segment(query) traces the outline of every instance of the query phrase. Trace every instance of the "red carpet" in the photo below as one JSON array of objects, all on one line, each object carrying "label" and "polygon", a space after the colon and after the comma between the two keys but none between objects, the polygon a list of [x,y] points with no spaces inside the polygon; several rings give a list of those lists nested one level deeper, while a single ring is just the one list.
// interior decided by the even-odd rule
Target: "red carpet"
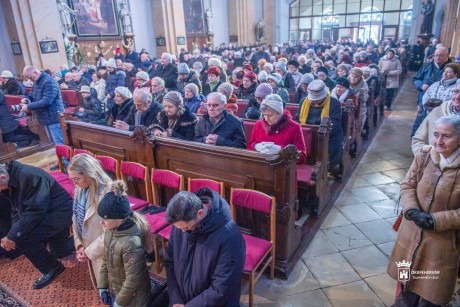
[{"label": "red carpet", "polygon": [[10,294],[14,297],[10,299],[13,304],[5,304],[0,301],[1,306],[50,306],[104,306],[100,300],[97,290],[93,288],[90,280],[86,263],[78,263],[74,255],[61,259],[66,269],[52,284],[40,290],[34,290],[32,287],[33,282],[40,276],[40,272],[36,270],[30,262],[23,256],[19,257],[14,260],[4,259],[0,259],[0,293],[5,292]]}]

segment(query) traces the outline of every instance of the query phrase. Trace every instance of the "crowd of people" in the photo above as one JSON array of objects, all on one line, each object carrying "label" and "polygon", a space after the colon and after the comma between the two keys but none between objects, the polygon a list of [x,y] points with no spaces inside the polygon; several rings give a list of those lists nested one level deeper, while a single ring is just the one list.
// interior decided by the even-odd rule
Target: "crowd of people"
[{"label": "crowd of people", "polygon": [[[97,66],[86,64],[68,69],[65,64],[56,72],[42,71],[30,66],[24,67],[23,78],[32,82],[32,90],[22,99],[21,112],[34,111],[55,145],[63,143],[57,115],[65,109],[60,89],[70,89],[81,93],[84,102],[72,114],[80,120],[131,131],[137,126],[149,127],[155,136],[173,138],[275,154],[288,145],[293,143],[299,151],[299,163],[305,163],[306,147],[301,128],[302,124],[318,125],[326,115],[332,122],[329,144],[329,169],[339,180],[343,146],[342,109],[350,99],[361,120],[354,139],[367,136],[366,118],[369,94],[375,99],[370,105],[383,116],[385,109],[391,111],[394,98],[409,67],[416,68],[412,58],[414,51],[403,43],[397,46],[390,40],[380,44],[324,43],[238,48],[231,46],[215,49],[196,49],[190,54],[182,50],[178,57],[165,52],[156,61],[144,50],[138,53],[130,47],[124,55],[118,49],[114,57],[106,60],[101,54],[97,59]],[[11,193],[2,193],[2,208],[12,216],[6,229],[2,229],[1,253],[10,256],[14,249],[25,255],[43,275],[33,284],[38,289],[45,287],[65,269],[57,259],[75,250],[78,261],[87,262],[92,280],[105,304],[116,306],[147,306],[151,300],[145,254],[150,252],[148,224],[136,213],[131,211],[123,182],[113,182],[104,172],[96,159],[80,153],[68,162],[67,170],[76,187],[73,202],[47,173],[16,162],[0,165],[0,189]],[[449,273],[443,280],[451,281],[451,273],[458,270],[458,251],[447,247],[460,223],[455,219],[459,195],[454,186],[459,168],[459,142],[460,86],[457,82],[460,66],[450,62],[447,48],[438,45],[429,56],[434,59],[422,65],[414,77],[414,84],[419,91],[418,114],[414,127],[413,148],[416,158],[401,188],[404,219],[392,257],[396,261],[415,259],[414,264],[420,270],[429,269],[419,254],[427,253]],[[175,306],[191,305],[234,306],[239,302],[240,276],[244,263],[244,245],[242,236],[232,219],[225,199],[205,188],[195,193],[182,192],[173,197],[167,207],[167,221],[174,225],[166,257],[166,267],[170,305]],[[443,304],[448,294],[428,292],[427,280],[403,285],[398,301],[425,300],[434,304]],[[0,81],[6,95],[25,95],[24,86],[7,71],[2,71]],[[14,120],[3,106],[4,95],[0,93],[0,126],[5,141],[23,133],[14,127],[4,130],[5,119]],[[409,251],[406,247],[419,237],[416,232],[427,232],[422,248]],[[242,118],[257,120],[251,136],[246,140]],[[439,188],[443,195],[434,207],[422,200],[429,195],[438,195]],[[292,114],[285,108],[289,102],[299,105],[297,114]],[[238,113],[237,99],[247,99],[247,108]],[[435,254],[428,252],[428,244],[437,244],[440,250]],[[73,225],[73,247],[69,249],[69,225]],[[429,185],[438,169],[441,184]],[[38,182],[45,186],[37,193],[29,189]],[[443,103],[432,111],[429,107],[435,98]],[[391,277],[396,277],[394,264],[390,261],[389,270]],[[67,205],[55,207],[54,198]],[[45,249],[45,242],[49,242],[50,250]],[[27,251],[34,245],[34,254]],[[422,174],[418,179],[423,158]],[[27,179],[20,182],[19,175]],[[442,257],[451,255],[448,261]]]}]

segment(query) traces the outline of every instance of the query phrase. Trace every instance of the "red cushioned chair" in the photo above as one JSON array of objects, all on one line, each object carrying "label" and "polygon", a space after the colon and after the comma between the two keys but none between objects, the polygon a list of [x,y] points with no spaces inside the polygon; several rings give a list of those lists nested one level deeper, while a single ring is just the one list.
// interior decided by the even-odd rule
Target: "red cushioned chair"
[{"label": "red cushioned chair", "polygon": [[[139,191],[139,195],[134,196],[130,195],[127,196],[131,205],[131,210],[137,210],[141,209],[147,205],[151,202],[150,197],[150,191],[148,179],[148,171],[147,167],[137,162],[133,162],[121,161],[120,174],[122,179],[127,183],[134,182],[136,188],[136,184],[143,185],[143,192]],[[143,200],[140,194],[145,195]],[[140,181],[142,184],[137,183]]]},{"label": "red cushioned chair", "polygon": [[[253,190],[231,188],[230,203],[233,217],[236,218],[236,213],[237,207],[247,208],[253,210],[263,212],[270,215],[270,240],[258,238],[247,234],[243,234],[246,246],[246,258],[243,272],[243,276],[249,280],[249,306],[253,307],[254,293],[254,286],[267,267],[270,266],[270,278],[274,279],[275,257],[276,231],[276,198],[261,192]],[[262,263],[265,258],[266,260],[265,264]]]},{"label": "red cushioned chair", "polygon": [[63,157],[70,161],[73,155],[73,150],[70,146],[64,145],[56,145],[55,150],[58,161],[59,171],[53,171],[49,173],[68,193],[73,197],[75,187],[73,182],[66,173],[65,167],[63,161]]},{"label": "red cushioned chair", "polygon": [[74,149],[73,155],[74,153],[74,155],[81,154],[87,154],[94,157],[94,154],[91,152],[87,150],[81,149]]},{"label": "red cushioned chair", "polygon": [[73,156],[73,150],[70,146],[64,145],[57,145],[59,144],[55,145],[55,150],[58,161],[59,169],[61,173],[65,173],[66,172],[65,167],[63,162],[63,158],[67,158],[70,162],[70,160]]},{"label": "red cushioned chair", "polygon": [[[224,196],[224,183],[213,180],[207,179],[194,179],[188,178],[188,191],[193,193],[202,188],[207,187],[216,192],[220,194],[218,195]],[[161,238],[162,244],[163,256],[166,252],[167,242],[169,240],[172,227],[173,226],[169,225],[157,233],[160,238]]]},{"label": "red cushioned chair", "polygon": [[121,178],[120,171],[120,164],[119,160],[109,156],[99,155],[97,155],[96,158],[100,163],[101,167],[113,178],[111,179],[119,179]]},{"label": "red cushioned chair", "polygon": [[[151,182],[153,195],[154,205],[159,206],[161,205],[160,198],[160,187],[166,187],[174,189],[178,191],[184,191],[184,181],[183,176],[175,172],[167,170],[156,169],[152,169],[151,174]],[[154,249],[156,268],[156,272],[159,273],[161,272],[161,266],[158,247],[157,240],[159,236],[159,232],[164,229],[169,225],[166,221],[166,213],[167,212],[163,211],[155,214],[146,214],[145,217],[149,223],[151,231],[154,235]],[[169,238],[169,234],[167,237]]]}]

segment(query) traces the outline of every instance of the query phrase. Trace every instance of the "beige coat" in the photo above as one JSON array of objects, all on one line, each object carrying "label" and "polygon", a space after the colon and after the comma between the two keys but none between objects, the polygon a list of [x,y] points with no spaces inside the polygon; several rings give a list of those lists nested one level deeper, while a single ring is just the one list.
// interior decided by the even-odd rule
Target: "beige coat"
[{"label": "beige coat", "polygon": [[424,145],[433,145],[433,136],[434,128],[436,120],[443,116],[452,115],[451,108],[452,103],[450,100],[445,102],[438,107],[434,108],[427,116],[420,125],[413,138],[412,139],[412,150],[414,155],[421,150]]},{"label": "beige coat", "polygon": [[[107,187],[100,192],[97,204],[89,206],[86,211],[82,232],[82,237],[79,237],[76,226],[75,214],[73,217],[73,229],[75,245],[76,250],[83,245],[85,249],[85,253],[90,260],[89,265],[90,276],[94,287],[97,288],[97,278],[99,275],[102,265],[102,258],[104,250],[104,230],[102,225],[100,216],[97,213],[97,206],[102,198],[110,189]],[[77,194],[81,192],[81,188],[76,188],[75,195],[75,199],[77,199]]]},{"label": "beige coat", "polygon": [[[423,150],[431,156],[418,183],[417,170],[422,168],[425,161],[425,155],[421,152],[417,154],[405,178],[401,184],[401,204],[404,212],[410,209],[418,209],[432,214],[434,221],[434,230],[422,230],[415,223],[404,218],[398,231],[397,239],[388,264],[388,272],[392,278],[398,279],[398,271],[397,262],[412,262],[410,279],[405,283],[405,290],[413,292],[433,303],[440,305],[447,304],[451,299],[456,283],[460,257],[460,245],[459,240],[460,226],[460,157],[458,157],[450,167],[445,167],[442,172],[439,167],[440,155],[430,146],[426,146]],[[439,274],[414,274],[413,271],[439,271]],[[436,279],[421,279],[430,276]]]},{"label": "beige coat", "polygon": [[380,60],[379,65],[380,68],[383,73],[386,74],[386,88],[389,89],[399,88],[400,84],[400,75],[402,72],[402,67],[400,62],[397,58],[393,57],[392,59],[387,59],[386,56]]}]

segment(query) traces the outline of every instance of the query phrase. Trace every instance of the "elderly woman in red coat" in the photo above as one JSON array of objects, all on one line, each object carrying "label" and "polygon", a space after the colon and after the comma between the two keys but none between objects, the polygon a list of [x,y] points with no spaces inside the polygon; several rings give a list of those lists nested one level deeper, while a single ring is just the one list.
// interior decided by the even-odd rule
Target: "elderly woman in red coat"
[{"label": "elderly woman in red coat", "polygon": [[433,135],[433,146],[424,146],[421,151],[417,153],[405,179],[401,184],[401,199],[404,215],[398,231],[398,236],[388,264],[388,272],[391,277],[399,281],[402,290],[393,306],[400,307],[411,306],[439,306],[447,304],[452,298],[456,283],[460,257],[460,245],[459,241],[460,225],[460,116],[443,116],[436,122]]},{"label": "elderly woman in red coat", "polygon": [[306,157],[306,147],[302,132],[301,126],[298,122],[293,121],[289,111],[283,109],[283,102],[280,96],[276,94],[272,94],[265,97],[260,106],[260,110],[263,115],[263,118],[257,121],[247,146],[247,149],[254,150],[264,153],[275,154],[282,148],[283,148],[290,144],[294,144],[299,152],[299,157],[298,164],[304,164]]}]

